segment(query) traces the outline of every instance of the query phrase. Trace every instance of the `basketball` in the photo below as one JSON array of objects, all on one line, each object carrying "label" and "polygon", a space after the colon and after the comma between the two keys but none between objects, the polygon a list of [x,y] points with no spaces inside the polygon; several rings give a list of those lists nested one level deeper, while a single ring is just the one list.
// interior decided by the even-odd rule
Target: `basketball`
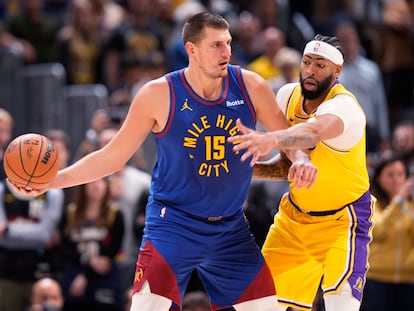
[{"label": "basketball", "polygon": [[19,136],[9,143],[4,154],[4,167],[6,174],[10,181],[25,188],[40,189],[44,188],[56,175],[59,168],[59,160],[58,153],[52,142],[42,135],[34,133],[27,133]]}]

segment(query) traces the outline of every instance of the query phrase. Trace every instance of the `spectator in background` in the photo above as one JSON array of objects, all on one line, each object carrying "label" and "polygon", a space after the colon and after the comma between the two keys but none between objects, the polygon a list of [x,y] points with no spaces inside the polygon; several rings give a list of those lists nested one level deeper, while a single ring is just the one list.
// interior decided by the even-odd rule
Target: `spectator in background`
[{"label": "spectator in background", "polygon": [[14,120],[10,113],[6,110],[2,108],[0,108],[0,179],[2,179],[6,178],[6,175],[4,169],[3,162],[4,152],[12,136]]},{"label": "spectator in background", "polygon": [[161,28],[161,31],[165,39],[167,40],[170,38],[174,31],[176,24],[174,17],[174,5],[173,0],[154,0],[154,17]]},{"label": "spectator in background", "polygon": [[200,2],[196,1],[184,1],[179,5],[178,5],[174,11],[173,16],[175,23],[175,28],[174,28],[170,38],[167,42],[166,49],[166,55],[167,65],[169,70],[173,71],[188,66],[188,57],[183,44],[182,39],[182,32],[181,34],[182,27],[188,18],[193,15],[207,10]]},{"label": "spectator in background", "polygon": [[261,34],[263,39],[263,51],[262,55],[257,58],[247,66],[248,69],[257,73],[261,75],[263,78],[268,79],[275,77],[280,76],[280,68],[276,67],[273,61],[275,56],[284,45],[285,47],[285,35],[279,28],[271,26],[263,30]]},{"label": "spectator in background", "polygon": [[74,199],[63,216],[61,224],[62,244],[62,252],[64,263],[62,286],[65,302],[65,311],[85,311],[89,310],[112,311],[118,311],[122,309],[122,290],[120,273],[115,260],[115,256],[120,250],[124,232],[124,219],[122,213],[110,198],[110,185],[108,179],[99,179],[93,182],[78,186],[74,195]]},{"label": "spectator in background", "polygon": [[6,30],[16,38],[23,39],[32,46],[35,53],[33,59],[27,60],[31,63],[44,63],[57,61],[57,53],[56,49],[58,26],[53,19],[44,14],[43,10],[44,0],[21,0],[21,12],[19,15],[11,16],[6,25]]},{"label": "spectator in background", "polygon": [[300,67],[301,57],[300,53],[296,50],[290,47],[282,47],[279,51],[275,56],[273,62],[276,67],[280,69],[280,75],[267,80],[271,88],[275,95],[282,86],[288,83],[297,82],[299,79]]},{"label": "spectator in background", "polygon": [[89,0],[98,19],[99,36],[103,44],[108,42],[112,35],[114,30],[121,25],[122,21],[128,16],[124,8],[119,3],[119,1],[109,0]]},{"label": "spectator in background", "polygon": [[146,69],[147,76],[147,80],[142,81],[141,80],[139,84],[138,82],[133,90],[134,91],[135,89],[135,93],[133,93],[135,95],[138,90],[142,87],[144,83],[149,81],[149,80],[158,78],[162,76],[166,73],[168,68],[164,53],[150,53],[147,58],[147,71]]},{"label": "spectator in background", "polygon": [[187,19],[196,14],[204,11],[215,12],[231,20],[236,20],[235,10],[232,4],[226,0],[204,0],[200,1],[196,0],[188,0],[184,1],[180,1],[175,8],[173,14],[174,26],[171,30],[170,37],[166,39],[169,41],[166,46],[167,62],[168,70],[173,71],[188,66],[188,59],[181,36],[182,27]]},{"label": "spectator in background", "polygon": [[97,109],[93,114],[91,118],[90,124],[90,128],[85,132],[85,137],[79,146],[77,146],[77,150],[75,156],[75,160],[79,159],[85,155],[97,149],[98,142],[97,138],[100,132],[111,124],[111,121],[107,111],[104,109]]},{"label": "spectator in background", "polygon": [[370,246],[369,268],[364,294],[361,311],[378,311],[411,310],[414,305],[414,268],[414,204],[413,200],[414,190],[414,176],[408,177],[407,168],[402,160],[397,158],[390,158],[381,162],[376,168],[373,175],[371,184],[372,192],[378,199],[374,215],[375,225],[372,232],[373,238]]},{"label": "spectator in background", "polygon": [[333,36],[335,35],[335,26],[340,20],[344,19],[348,19],[352,14],[352,1],[344,0],[313,0],[310,9],[313,9],[310,13],[310,20],[315,33],[322,33],[326,35]]},{"label": "spectator in background", "polygon": [[[165,67],[164,56],[159,53],[150,53],[144,58],[140,58],[131,52],[125,52],[121,54],[120,65],[120,76],[116,86],[115,86],[110,99],[110,105],[128,105],[137,92],[145,83],[154,78],[161,76],[166,71]],[[116,98],[111,98],[116,94],[124,94],[122,100]],[[157,69],[160,71],[157,73]]]},{"label": "spectator in background", "polygon": [[261,22],[259,18],[251,13],[252,12],[244,11],[240,13],[238,21],[235,27],[235,35],[234,40],[232,43],[232,62],[241,66],[245,66],[252,62],[261,55],[261,51],[259,41],[259,35],[261,27]]},{"label": "spectator in background", "polygon": [[34,50],[32,45],[26,40],[19,38],[17,38],[5,29],[4,25],[2,20],[0,18],[0,47],[4,47],[16,55],[20,56],[26,63],[30,63],[34,61],[36,56],[35,50]]},{"label": "spectator in background", "polygon": [[381,25],[378,29],[374,44],[374,58],[380,66],[384,79],[384,84],[387,97],[391,124],[392,129],[397,122],[408,115],[414,119],[414,97],[413,93],[414,85],[414,7],[412,0],[391,0],[384,1],[382,14],[383,19]]},{"label": "spectator in background", "polygon": [[367,150],[368,154],[378,154],[389,147],[390,129],[387,100],[383,84],[381,71],[379,67],[376,63],[364,56],[364,52],[360,42],[360,39],[355,25],[350,20],[339,23],[336,28],[335,35],[339,40],[343,49],[344,55],[344,62],[342,72],[339,81],[355,95],[365,112],[367,120]]},{"label": "spectator in background", "polygon": [[[59,169],[62,169],[68,166],[71,153],[70,138],[64,130],[52,128],[45,131],[44,135],[52,142],[58,153],[59,159]],[[67,206],[71,199],[71,192],[72,188],[64,188],[65,198],[65,202],[64,206]]]},{"label": "spectator in background", "polygon": [[271,0],[257,0],[251,2],[250,7],[250,11],[260,19],[262,26],[262,30],[271,27],[275,27],[281,30],[286,36],[289,30],[288,21],[288,17],[289,13],[288,10],[289,2],[285,1]]},{"label": "spectator in background", "polygon": [[72,1],[73,0],[44,0],[43,10],[47,16],[51,17],[58,26],[60,28],[66,20],[67,18],[68,7],[69,7]]},{"label": "spectator in background", "polygon": [[21,310],[30,303],[31,287],[39,277],[50,274],[50,266],[46,265],[43,256],[45,245],[51,242],[54,230],[58,227],[63,208],[63,191],[59,189],[53,189],[36,197],[23,195],[15,192],[3,178],[0,183],[0,310]]},{"label": "spectator in background", "polygon": [[53,128],[45,131],[44,134],[53,144],[57,150],[59,158],[59,169],[62,169],[68,166],[69,162],[70,154],[70,139],[68,135],[67,135],[65,131],[58,129]]},{"label": "spectator in background", "polygon": [[59,61],[65,67],[67,82],[69,84],[90,84],[103,82],[102,74],[100,70],[102,67],[102,44],[98,27],[98,17],[93,9],[92,4],[89,0],[73,0],[70,5],[69,16],[68,20],[59,32],[58,39],[58,55]]},{"label": "spectator in background", "polygon": [[59,311],[63,310],[64,301],[60,285],[57,281],[51,278],[42,278],[35,283],[32,288],[31,303],[30,308],[29,306],[28,311]]},{"label": "spectator in background", "polygon": [[122,53],[126,52],[130,52],[136,55],[140,60],[144,60],[149,54],[154,54],[158,53],[163,54],[165,50],[164,40],[167,40],[163,36],[162,29],[154,17],[153,4],[152,0],[127,0],[127,8],[128,16],[119,27],[115,30],[109,42],[105,53],[104,60],[106,84],[111,92],[115,88],[120,77],[120,64]]},{"label": "spectator in background", "polygon": [[391,148],[391,153],[395,155],[400,157],[404,162],[411,172],[414,172],[414,120],[403,120],[396,125],[392,133]]}]

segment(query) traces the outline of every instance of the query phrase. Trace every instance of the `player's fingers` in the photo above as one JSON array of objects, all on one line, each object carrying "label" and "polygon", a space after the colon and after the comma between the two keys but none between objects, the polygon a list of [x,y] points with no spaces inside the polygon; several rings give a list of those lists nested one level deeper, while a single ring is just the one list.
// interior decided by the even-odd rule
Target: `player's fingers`
[{"label": "player's fingers", "polygon": [[309,188],[314,184],[316,178],[316,174],[317,172],[315,169],[311,168],[305,168],[305,169],[301,171],[302,172],[298,174],[297,185],[297,186]]},{"label": "player's fingers", "polygon": [[230,143],[236,143],[240,140],[242,136],[240,135],[234,135],[236,136],[231,136],[227,138],[227,141]]},{"label": "player's fingers", "polygon": [[305,182],[304,181],[304,177],[301,175],[297,175],[295,179],[295,183],[294,183],[296,188],[300,188],[304,186]]},{"label": "player's fingers", "polygon": [[240,119],[239,118],[236,120],[236,124],[239,130],[242,134],[247,134],[252,130],[243,125]]},{"label": "player's fingers", "polygon": [[247,141],[251,139],[249,134],[247,133],[242,135],[237,135],[229,137],[227,139],[228,142],[233,143],[237,145],[241,142]]},{"label": "player's fingers", "polygon": [[250,142],[252,141],[246,141],[246,137],[245,136],[241,136],[238,144],[237,144],[233,146],[233,150],[234,152],[238,152],[244,149],[248,150],[252,143]]},{"label": "player's fingers", "polygon": [[6,178],[6,182],[11,186],[17,190],[18,190],[18,188],[17,184],[13,182],[13,181],[8,178]]},{"label": "player's fingers", "polygon": [[291,180],[294,184],[295,188],[300,188],[306,185],[307,176],[303,169],[293,168],[290,172],[290,182]]},{"label": "player's fingers", "polygon": [[37,196],[45,192],[47,190],[41,189],[33,189],[32,187],[28,186],[24,186],[20,184],[16,183],[11,180],[7,178],[6,180],[13,188],[16,191],[26,196]]},{"label": "player's fingers", "polygon": [[256,164],[259,159],[259,155],[258,154],[254,154],[251,161],[250,162],[250,166],[252,167]]},{"label": "player's fingers", "polygon": [[247,149],[242,155],[241,157],[241,161],[243,162],[245,161],[253,154],[251,150]]},{"label": "player's fingers", "polygon": [[309,188],[315,183],[318,171],[315,169],[313,170],[312,170],[308,176],[308,181],[307,179],[306,187]]},{"label": "player's fingers", "polygon": [[288,180],[292,182],[293,181],[295,180],[297,171],[295,167],[296,166],[292,166],[289,168],[288,179]]}]

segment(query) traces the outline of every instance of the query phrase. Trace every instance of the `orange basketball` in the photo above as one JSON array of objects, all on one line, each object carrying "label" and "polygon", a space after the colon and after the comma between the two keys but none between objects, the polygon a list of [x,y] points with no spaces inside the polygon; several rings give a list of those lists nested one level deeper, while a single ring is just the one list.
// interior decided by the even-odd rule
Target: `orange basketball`
[{"label": "orange basketball", "polygon": [[17,137],[9,144],[4,154],[4,169],[9,180],[23,187],[29,187],[35,189],[41,189],[51,181],[56,175],[59,168],[59,160],[58,153],[52,142],[42,135],[34,133],[28,133]]}]

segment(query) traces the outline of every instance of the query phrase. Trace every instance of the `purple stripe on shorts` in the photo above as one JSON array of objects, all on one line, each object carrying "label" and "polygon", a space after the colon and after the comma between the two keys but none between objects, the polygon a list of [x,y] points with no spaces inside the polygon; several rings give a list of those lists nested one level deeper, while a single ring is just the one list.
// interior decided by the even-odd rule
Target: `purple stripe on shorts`
[{"label": "purple stripe on shorts", "polygon": [[[350,212],[351,221],[349,243],[353,257],[351,255],[347,266],[347,270],[342,279],[337,284],[338,286],[342,284],[348,275],[348,281],[352,289],[352,295],[361,302],[366,275],[368,268],[367,262],[368,254],[368,245],[371,240],[370,230],[373,224],[372,220],[373,206],[372,208],[373,202],[372,203],[370,192],[368,191],[356,201],[348,205],[346,209]],[[325,293],[338,290],[336,288],[332,288],[325,291]],[[354,261],[352,266],[352,260]]]}]

